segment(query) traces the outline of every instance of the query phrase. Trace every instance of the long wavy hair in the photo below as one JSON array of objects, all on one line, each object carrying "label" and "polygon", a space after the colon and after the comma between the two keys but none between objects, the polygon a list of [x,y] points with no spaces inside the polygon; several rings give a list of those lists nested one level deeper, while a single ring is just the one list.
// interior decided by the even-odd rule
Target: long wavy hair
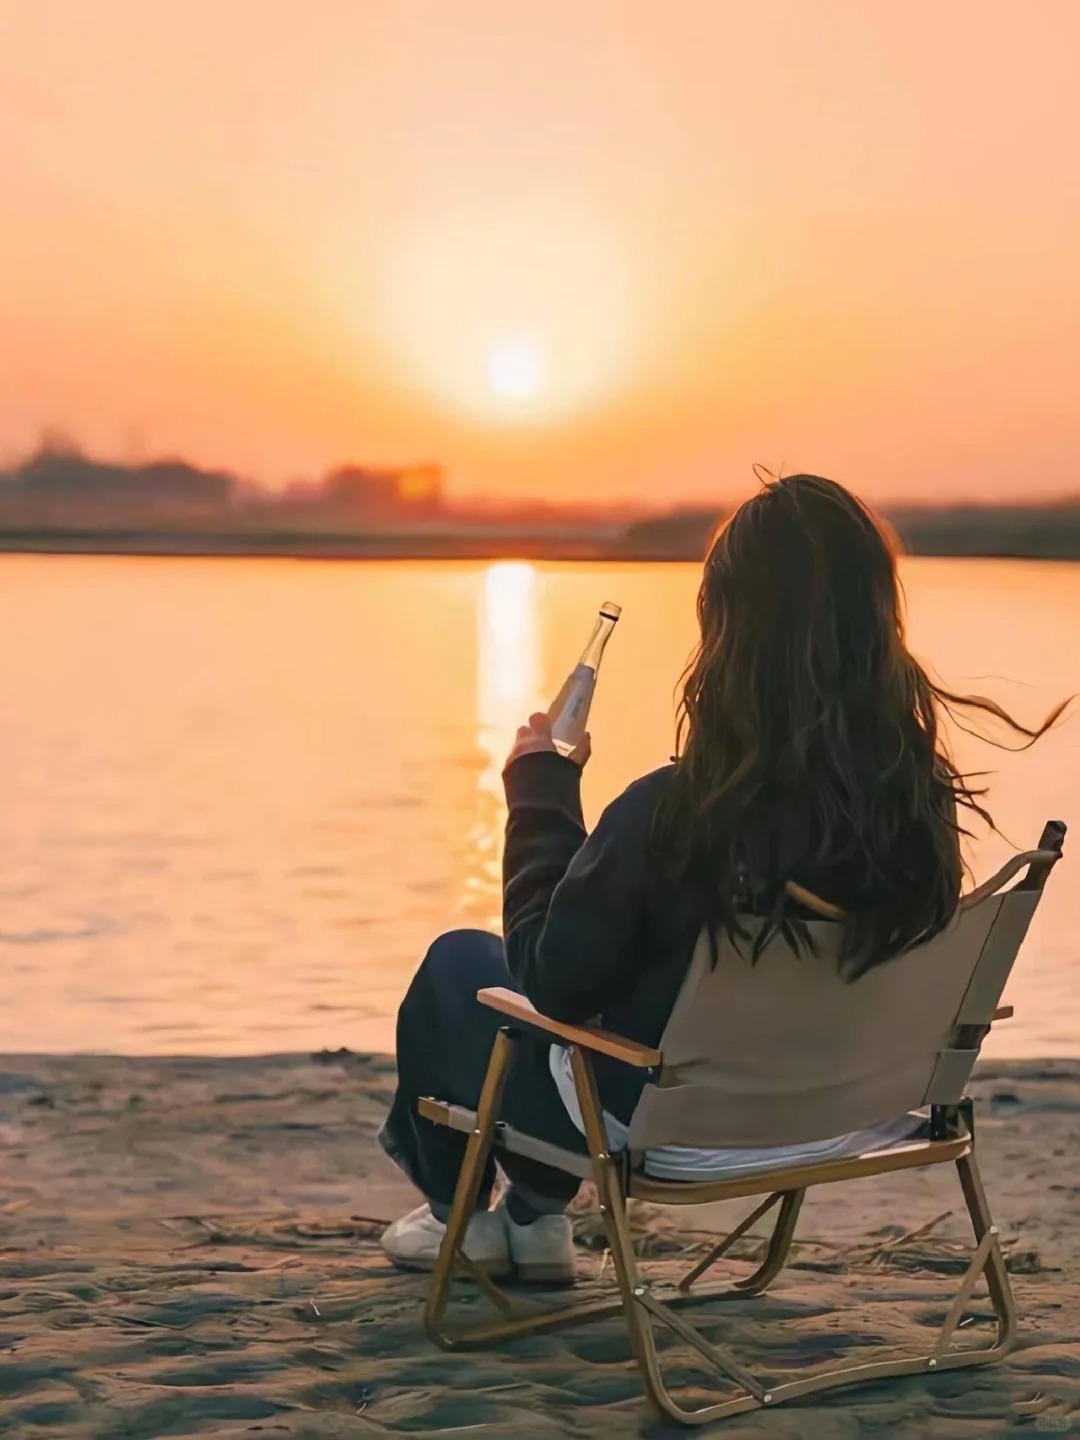
[{"label": "long wavy hair", "polygon": [[844,907],[841,970],[851,979],[943,930],[956,912],[963,878],[961,814],[993,823],[977,788],[955,766],[939,730],[940,711],[976,711],[995,718],[1028,744],[1044,733],[1065,707],[1062,703],[1034,730],[1017,723],[991,698],[954,694],[934,683],[906,647],[896,541],[865,505],[836,482],[810,475],[764,479],[762,490],[738,509],[717,535],[707,557],[698,600],[701,641],[684,677],[673,782],[656,817],[657,860],[693,910],[695,923],[740,942],[751,938],[742,917],[749,913],[766,919],[751,936],[754,959],[779,930],[798,947],[813,944],[805,913],[786,885],[802,886]]}]

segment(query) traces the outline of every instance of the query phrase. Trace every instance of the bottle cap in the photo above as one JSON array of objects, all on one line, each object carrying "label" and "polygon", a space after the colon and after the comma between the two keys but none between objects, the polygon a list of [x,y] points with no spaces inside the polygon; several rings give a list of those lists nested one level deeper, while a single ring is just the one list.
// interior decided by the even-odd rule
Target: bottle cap
[{"label": "bottle cap", "polygon": [[600,615],[606,618],[617,621],[621,615],[622,607],[614,602],[604,602],[600,609]]}]

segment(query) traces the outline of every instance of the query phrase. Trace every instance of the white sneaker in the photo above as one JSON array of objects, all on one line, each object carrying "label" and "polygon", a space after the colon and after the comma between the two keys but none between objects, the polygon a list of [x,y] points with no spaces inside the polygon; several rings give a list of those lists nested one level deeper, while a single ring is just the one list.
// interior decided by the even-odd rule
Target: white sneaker
[{"label": "white sneaker", "polygon": [[[425,1204],[392,1223],[380,1238],[384,1251],[393,1264],[403,1269],[431,1271],[434,1267],[447,1227],[432,1214],[429,1205]],[[477,1211],[467,1226],[463,1249],[469,1259],[491,1276],[500,1276],[508,1273],[511,1267],[508,1237],[501,1217],[493,1211]]]},{"label": "white sneaker", "polygon": [[501,1220],[512,1260],[519,1280],[532,1283],[563,1284],[572,1283],[575,1277],[575,1256],[571,1220],[564,1214],[543,1215],[528,1225],[518,1225],[507,1212],[504,1201],[500,1201],[493,1215]]}]

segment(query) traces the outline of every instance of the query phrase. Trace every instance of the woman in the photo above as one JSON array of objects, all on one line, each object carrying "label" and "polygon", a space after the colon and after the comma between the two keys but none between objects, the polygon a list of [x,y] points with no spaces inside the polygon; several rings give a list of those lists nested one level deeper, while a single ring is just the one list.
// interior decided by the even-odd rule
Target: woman
[{"label": "woman", "polygon": [[[706,561],[698,602],[701,639],[682,694],[678,755],[672,764],[639,780],[609,806],[590,836],[581,817],[580,777],[589,749],[565,759],[554,750],[547,717],[535,714],[519,733],[504,774],[508,808],[504,870],[504,937],[462,930],[436,940],[413,981],[397,1019],[399,1090],[381,1137],[385,1148],[428,1199],[384,1235],[385,1252],[400,1266],[429,1269],[439,1251],[466,1137],[417,1117],[416,1100],[426,1094],[475,1109],[499,1017],[474,1000],[481,986],[515,986],[548,1016],[571,1023],[590,1021],[647,1045],[658,1045],[702,928],[745,941],[740,915],[765,917],[754,944],[760,950],[780,927],[797,947],[809,943],[805,912],[791,892],[823,897],[846,913],[841,964],[852,982],[873,965],[903,962],[903,952],[945,928],[957,909],[962,879],[959,809],[991,820],[938,737],[938,710],[959,704],[989,712],[1031,740],[1052,724],[1062,706],[1035,732],[1018,725],[990,700],[952,695],[934,684],[906,648],[895,547],[865,506],[835,482],[811,476],[768,481],[721,529]],[[466,1254],[496,1275],[515,1268],[522,1279],[570,1279],[574,1273],[571,1228],[565,1212],[578,1181],[540,1164],[508,1155],[501,1162],[510,1186],[496,1209],[488,1209],[496,1172],[492,1161],[465,1242]],[[585,1149],[563,1051],[539,1039],[521,1041],[500,1112],[507,1123],[566,1148]],[[623,1138],[645,1076],[599,1056],[596,1077],[613,1144]],[[789,1157],[819,1153],[818,1147],[796,1147]]]}]

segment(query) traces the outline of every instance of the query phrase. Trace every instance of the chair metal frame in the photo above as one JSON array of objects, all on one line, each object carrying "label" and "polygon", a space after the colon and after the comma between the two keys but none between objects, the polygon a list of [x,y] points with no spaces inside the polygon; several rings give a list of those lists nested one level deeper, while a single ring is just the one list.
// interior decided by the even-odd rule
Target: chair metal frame
[{"label": "chair metal frame", "polygon": [[[569,1026],[540,1015],[524,997],[507,990],[479,991],[478,999],[511,1019],[496,1037],[476,1111],[428,1098],[418,1101],[422,1117],[468,1134],[459,1181],[424,1312],[425,1331],[436,1344],[448,1350],[475,1348],[524,1335],[623,1314],[651,1409],[683,1425],[695,1426],[861,1382],[988,1364],[1004,1358],[1016,1344],[1019,1321],[1000,1240],[978,1171],[971,1100],[932,1107],[929,1137],[854,1157],[703,1182],[658,1180],[633,1167],[630,1153],[610,1153],[591,1057],[600,1052],[651,1070],[662,1065],[662,1052],[590,1027]],[[813,1186],[940,1164],[954,1164],[972,1225],[974,1248],[932,1348],[923,1354],[837,1365],[819,1373],[766,1382],[748,1371],[723,1345],[713,1343],[677,1311],[687,1304],[761,1295],[779,1275],[787,1259],[805,1192]],[[549,1309],[521,1311],[462,1250],[466,1229],[475,1208],[486,1164],[493,1148],[525,1154],[595,1183],[618,1292],[612,1299],[589,1299]],[[586,1157],[522,1134],[499,1120],[501,1097],[519,1035],[539,1032],[568,1047],[588,1153]],[[653,1286],[640,1276],[626,1213],[630,1198],[665,1205],[695,1204],[739,1198],[759,1200],[747,1216],[672,1286]],[[663,1325],[707,1362],[735,1392],[699,1408],[688,1408],[672,1394],[663,1376],[655,1338],[655,1325]],[[1015,858],[963,903],[976,904],[1027,866],[1020,888],[1040,890],[1061,853],[1065,827],[1053,821],[1044,832],[1039,849]],[[727,1285],[698,1288],[698,1282],[759,1219],[775,1209],[776,1216],[762,1259],[751,1273]],[[444,1325],[452,1280],[460,1272],[477,1282],[501,1313],[500,1319],[455,1330]],[[989,1347],[956,1349],[952,1341],[979,1278],[985,1278],[997,1330]],[[976,1050],[990,1024],[964,1036],[965,1046]],[[997,1006],[992,1021],[1010,1017],[1012,1006]]]}]

